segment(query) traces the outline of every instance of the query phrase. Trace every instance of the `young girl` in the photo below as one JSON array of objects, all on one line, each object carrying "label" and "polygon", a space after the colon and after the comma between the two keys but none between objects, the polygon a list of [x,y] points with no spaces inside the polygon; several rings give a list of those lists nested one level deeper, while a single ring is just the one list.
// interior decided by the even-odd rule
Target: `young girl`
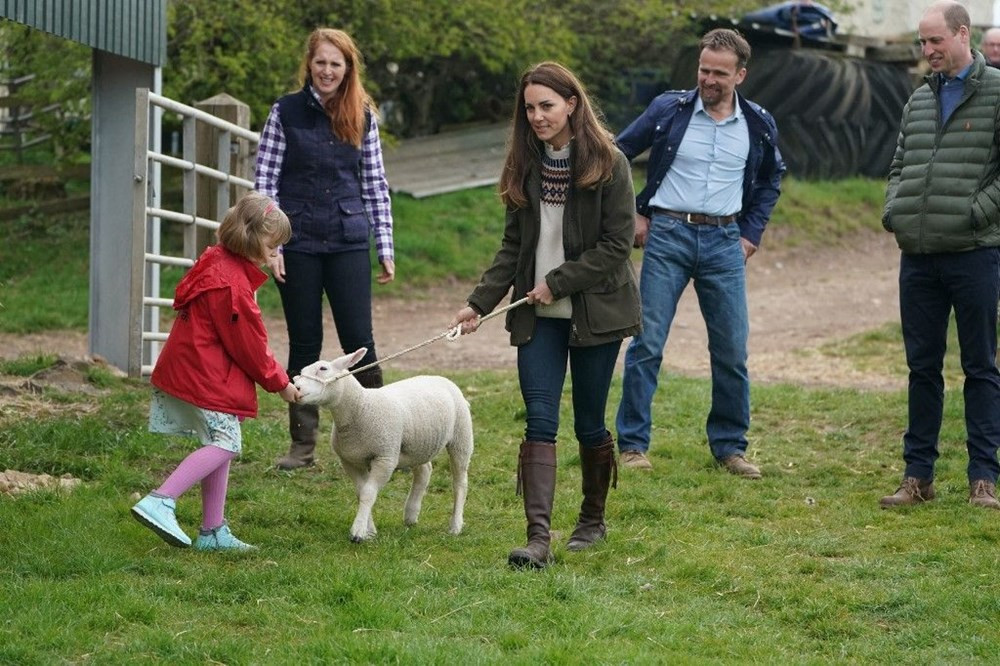
[{"label": "young girl", "polygon": [[513,301],[526,296],[533,307],[517,307],[506,316],[512,345],[516,345],[519,380],[527,417],[518,463],[518,490],[523,488],[528,544],[509,553],[511,566],[540,568],[552,561],[549,531],[556,477],[556,445],[560,400],[568,363],[572,374],[574,429],[581,457],[583,499],[577,524],[566,546],[571,550],[584,550],[605,537],[604,505],[615,470],[613,438],[605,426],[605,410],[611,380],[622,339],[641,330],[638,290],[629,257],[634,237],[634,197],[629,164],[599,120],[581,84],[571,72],[557,63],[547,62],[532,67],[523,75],[516,99],[513,126],[498,191],[507,209],[502,244],[491,266],[452,323],[467,333],[476,330],[480,316],[492,311],[513,286]]},{"label": "young girl", "polygon": [[291,403],[296,401],[299,393],[273,356],[254,292],[268,277],[258,266],[265,263],[292,234],[288,218],[269,197],[251,191],[229,210],[218,231],[218,244],[207,249],[177,286],[173,306],[178,314],[152,374],[153,391],[149,428],[151,432],[196,435],[204,445],[187,456],[161,486],[132,507],[133,516],[174,547],[190,547],[191,540],[178,525],[175,515],[176,499],[200,480],[203,512],[201,531],[193,546],[198,550],[246,550],[254,548],[234,537],[223,518],[230,462],[242,451],[240,420],[257,415],[256,383]]}]

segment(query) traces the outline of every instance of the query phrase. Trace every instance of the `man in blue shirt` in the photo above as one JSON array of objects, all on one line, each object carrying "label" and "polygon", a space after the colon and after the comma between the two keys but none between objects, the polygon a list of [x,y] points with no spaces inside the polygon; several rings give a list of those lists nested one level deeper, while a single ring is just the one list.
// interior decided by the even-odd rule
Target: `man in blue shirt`
[{"label": "man in blue shirt", "polygon": [[622,400],[617,414],[617,428],[623,466],[651,469],[647,455],[651,437],[651,406],[667,337],[682,291],[693,281],[708,331],[712,381],[712,403],[705,428],[713,457],[732,474],[751,479],[761,478],[760,470],[745,459],[750,415],[749,380],[746,364],[749,327],[746,294],[745,262],[756,250],[780,192],[780,180],[785,168],[778,150],[776,122],[765,110],[738,95],[735,88],[744,80],[751,47],[742,36],[730,29],[713,29],[701,39],[697,90],[665,92],[616,138],[619,146],[630,160],[650,148],[646,186],[637,197],[636,246],[644,248],[640,284],[644,331],[632,340],[626,352]]}]

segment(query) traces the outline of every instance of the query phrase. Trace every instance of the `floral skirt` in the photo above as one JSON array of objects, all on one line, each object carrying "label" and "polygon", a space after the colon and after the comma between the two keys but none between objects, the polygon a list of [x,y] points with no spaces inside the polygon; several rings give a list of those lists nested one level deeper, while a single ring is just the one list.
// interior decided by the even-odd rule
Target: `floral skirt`
[{"label": "floral skirt", "polygon": [[241,453],[242,443],[240,420],[238,416],[201,408],[154,388],[150,406],[149,431],[155,433],[194,436],[199,438],[203,445],[212,445],[237,454]]}]

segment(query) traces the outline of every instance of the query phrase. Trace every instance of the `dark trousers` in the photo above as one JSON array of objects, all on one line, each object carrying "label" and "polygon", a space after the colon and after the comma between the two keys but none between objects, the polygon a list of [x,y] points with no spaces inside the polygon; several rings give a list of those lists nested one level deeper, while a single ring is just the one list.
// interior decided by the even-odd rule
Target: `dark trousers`
[{"label": "dark trousers", "polygon": [[996,366],[998,301],[1000,297],[1000,248],[985,248],[967,252],[918,255],[902,254],[899,277],[901,322],[909,374],[909,424],[903,439],[906,476],[933,480],[943,409],[944,385],[942,372],[950,313],[954,308],[964,378],[964,397],[968,456],[968,477],[970,482],[983,479],[995,482],[1000,472],[996,453],[1000,442],[1000,374]]},{"label": "dark trousers", "polygon": [[346,252],[325,254],[308,254],[296,252],[284,252],[285,283],[276,282],[280,293],[286,322],[289,342],[288,374],[294,377],[306,366],[320,359],[323,346],[323,294],[325,293],[331,308],[339,342],[344,354],[365,346],[369,351],[357,366],[377,361],[373,335],[371,297],[371,264],[368,250]]},{"label": "dark trousers", "polygon": [[617,341],[589,347],[571,347],[569,343],[571,331],[571,320],[537,317],[532,341],[518,347],[517,359],[520,387],[526,410],[525,440],[555,442],[557,437],[561,396],[565,379],[568,359],[572,378],[572,395],[575,436],[583,447],[596,447],[604,442],[608,434],[605,421],[606,404],[611,380],[621,343]]}]

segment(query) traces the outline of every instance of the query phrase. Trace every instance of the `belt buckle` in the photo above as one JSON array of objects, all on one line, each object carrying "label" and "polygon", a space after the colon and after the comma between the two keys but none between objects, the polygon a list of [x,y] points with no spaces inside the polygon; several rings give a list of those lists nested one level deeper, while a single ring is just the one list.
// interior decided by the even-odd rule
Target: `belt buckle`
[{"label": "belt buckle", "polygon": [[692,213],[688,212],[684,213],[684,214],[686,218],[686,222],[689,224],[693,224],[692,217]]}]

